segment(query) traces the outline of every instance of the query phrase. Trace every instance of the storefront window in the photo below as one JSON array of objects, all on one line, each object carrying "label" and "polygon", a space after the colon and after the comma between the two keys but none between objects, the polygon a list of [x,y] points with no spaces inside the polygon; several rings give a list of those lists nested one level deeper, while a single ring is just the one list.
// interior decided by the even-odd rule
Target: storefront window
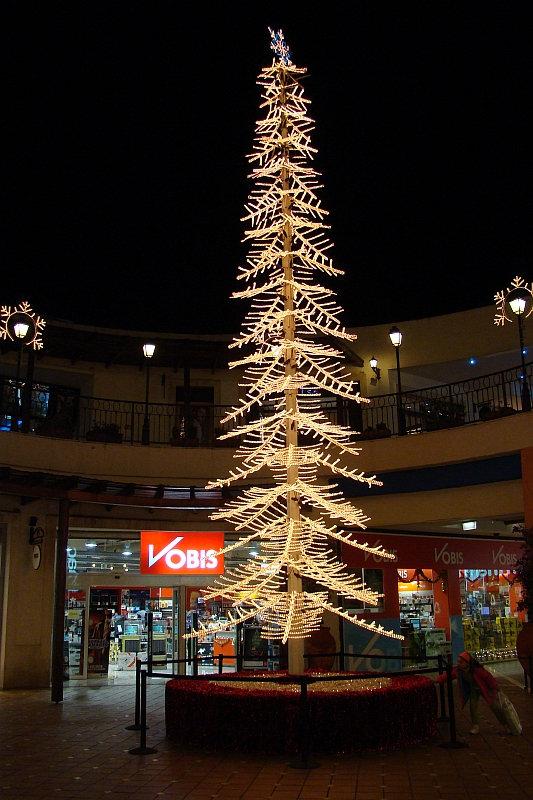
[{"label": "storefront window", "polygon": [[385,605],[383,593],[384,591],[383,570],[372,568],[362,568],[358,569],[347,569],[348,573],[360,579],[367,588],[378,593],[381,597],[379,596],[377,606],[357,600],[346,598],[342,601],[344,610],[364,611],[366,613],[382,613],[385,609]]},{"label": "storefront window", "polygon": [[506,570],[461,570],[460,574],[461,584],[461,597],[465,648],[480,653],[496,651],[504,652],[513,649],[516,645],[516,637],[522,624],[517,615],[516,606],[520,596],[520,587],[514,583],[514,573]]}]

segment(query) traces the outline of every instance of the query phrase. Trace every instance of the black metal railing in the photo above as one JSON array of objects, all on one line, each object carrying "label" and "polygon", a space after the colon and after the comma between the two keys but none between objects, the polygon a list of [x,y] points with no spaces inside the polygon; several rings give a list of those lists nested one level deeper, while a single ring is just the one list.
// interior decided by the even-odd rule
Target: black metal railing
[{"label": "black metal railing", "polygon": [[[44,435],[93,441],[136,444],[141,442],[146,410],[149,422],[151,444],[189,447],[236,447],[239,443],[239,436],[220,440],[220,436],[235,429],[242,420],[225,420],[232,407],[206,404],[149,403],[147,409],[143,401],[91,397],[81,395],[75,390],[34,383],[30,395],[22,381],[17,387],[13,379],[0,375],[0,430],[17,430]],[[355,440],[383,438],[403,432],[403,423],[408,434],[454,427],[522,412],[525,390],[531,396],[533,361],[526,364],[524,376],[521,366],[466,380],[433,387],[375,396],[367,403],[360,404],[333,397],[322,397],[321,409],[331,422],[352,427]],[[260,411],[266,417],[273,411],[265,404]],[[305,429],[301,437],[305,442]]]}]

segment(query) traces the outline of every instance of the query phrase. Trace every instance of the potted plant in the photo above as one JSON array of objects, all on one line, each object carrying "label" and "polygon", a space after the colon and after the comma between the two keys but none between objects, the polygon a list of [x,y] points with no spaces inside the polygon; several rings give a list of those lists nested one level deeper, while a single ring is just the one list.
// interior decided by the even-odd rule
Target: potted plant
[{"label": "potted plant", "polygon": [[425,417],[426,421],[426,431],[433,431],[463,425],[465,422],[465,406],[462,404],[445,397],[434,398],[422,404],[420,409]]},{"label": "potted plant", "polygon": [[513,408],[504,404],[494,408],[487,403],[479,408],[479,419],[482,421],[486,421],[516,414],[518,412]]},{"label": "potted plant", "polygon": [[383,438],[387,438],[392,435],[390,430],[385,423],[381,422],[376,424],[375,428],[369,425],[364,431],[357,435],[356,440],[365,440]]},{"label": "potted plant", "polygon": [[172,435],[170,439],[170,445],[173,447],[199,447],[199,439],[191,437],[185,437],[183,434],[183,430],[177,425],[175,425],[172,430]]},{"label": "potted plant", "polygon": [[41,436],[46,436],[54,438],[72,439],[74,425],[71,415],[63,412],[61,412],[49,417],[44,418],[37,426],[35,430],[35,434]]},{"label": "potted plant", "polygon": [[123,441],[123,436],[117,424],[109,423],[103,426],[95,425],[92,430],[86,432],[86,441],[94,442],[113,443],[121,444]]},{"label": "potted plant", "polygon": [[514,568],[516,574],[515,581],[521,584],[522,590],[522,595],[517,605],[518,611],[527,611],[527,619],[517,637],[516,645],[517,655],[525,672],[532,678],[533,648],[533,622],[530,618],[533,614],[533,528],[521,527],[520,531],[523,537],[522,548],[523,553],[516,563]]}]

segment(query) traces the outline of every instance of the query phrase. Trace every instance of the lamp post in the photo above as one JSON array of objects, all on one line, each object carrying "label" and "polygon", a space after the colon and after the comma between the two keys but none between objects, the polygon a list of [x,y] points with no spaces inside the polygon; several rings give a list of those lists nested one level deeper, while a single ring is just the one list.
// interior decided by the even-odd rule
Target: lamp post
[{"label": "lamp post", "polygon": [[402,399],[401,377],[400,364],[399,349],[402,343],[402,332],[394,325],[390,330],[389,335],[391,342],[395,349],[396,354],[397,376],[397,403],[398,425],[398,431],[399,435],[406,435],[406,428],[405,413],[403,408]]},{"label": "lamp post", "polygon": [[12,415],[11,420],[11,430],[18,431],[19,393],[20,371],[24,344],[27,336],[30,325],[24,321],[17,321],[13,326],[13,331],[15,336],[20,344],[18,352],[16,375],[15,386],[15,390]]},{"label": "lamp post", "polygon": [[522,383],[521,387],[522,407],[522,411],[530,411],[532,407],[530,389],[526,374],[524,353],[523,320],[526,310],[528,298],[527,293],[520,288],[511,291],[507,299],[512,312],[517,316],[518,320],[520,350],[522,374],[521,377]]},{"label": "lamp post", "polygon": [[153,356],[155,351],[155,345],[147,343],[143,345],[143,353],[146,359],[146,383],[145,406],[145,412],[142,433],[142,445],[149,445],[150,441],[150,425],[148,411],[149,395],[150,360]]},{"label": "lamp post", "polygon": [[[19,390],[21,363],[24,346],[32,346],[34,350],[43,349],[42,331],[47,323],[34,312],[28,302],[24,301],[17,306],[2,306],[0,313],[0,339],[10,340],[19,344],[15,386],[15,393],[11,423],[11,430],[18,431],[19,402]],[[31,386],[26,385],[26,389],[30,394],[31,402]],[[23,432],[27,432],[24,428],[24,418],[23,421]],[[25,381],[28,385],[28,374]]]},{"label": "lamp post", "polygon": [[495,325],[503,325],[506,321],[512,321],[512,317],[508,316],[508,307],[518,320],[521,366],[521,389],[522,411],[532,411],[532,403],[529,383],[526,373],[524,350],[523,320],[533,313],[533,288],[526,283],[519,277],[515,277],[512,282],[512,288],[507,288],[506,292],[501,291],[494,296],[499,310],[495,318]]}]

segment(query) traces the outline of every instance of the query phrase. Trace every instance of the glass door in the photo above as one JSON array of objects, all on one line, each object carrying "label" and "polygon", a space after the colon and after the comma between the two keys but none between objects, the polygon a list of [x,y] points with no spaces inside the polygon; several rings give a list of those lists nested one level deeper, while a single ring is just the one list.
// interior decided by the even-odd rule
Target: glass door
[{"label": "glass door", "polygon": [[85,634],[87,622],[87,592],[83,590],[68,590],[66,594],[64,640],[64,679],[83,679],[87,677],[86,640]]}]

